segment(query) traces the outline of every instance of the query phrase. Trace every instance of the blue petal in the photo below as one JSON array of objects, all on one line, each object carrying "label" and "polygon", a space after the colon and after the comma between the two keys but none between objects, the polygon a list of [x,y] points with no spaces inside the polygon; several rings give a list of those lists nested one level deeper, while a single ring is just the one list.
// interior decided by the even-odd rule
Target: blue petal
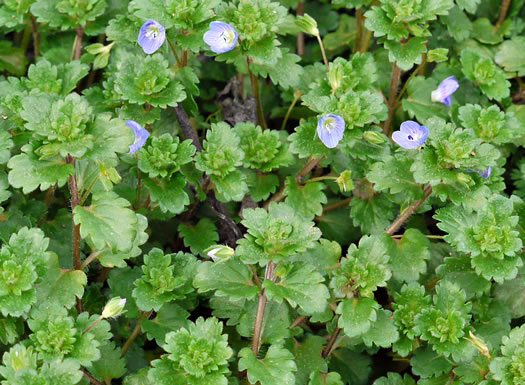
[{"label": "blue petal", "polygon": [[[320,139],[326,147],[331,148],[335,148],[339,142],[343,138],[345,127],[345,123],[344,119],[340,116],[333,114],[327,114],[321,118],[318,122],[317,129],[317,133]],[[324,125],[327,119],[334,119],[334,127],[330,130],[326,129]]]},{"label": "blue petal", "polygon": [[397,131],[392,134],[392,140],[398,144],[400,146],[406,149],[414,149],[419,147],[418,143],[414,141],[408,139],[409,135],[400,131]]},{"label": "blue petal", "polygon": [[447,106],[450,106],[451,104],[451,96],[448,96],[444,98],[442,102],[444,104]]},{"label": "blue petal", "polygon": [[[224,53],[230,51],[234,49],[237,43],[238,39],[238,34],[236,30],[230,24],[216,21],[210,23],[210,30],[205,33],[203,39],[205,43],[209,45],[211,50],[216,53]],[[233,33],[233,38],[231,42],[225,40],[223,34],[227,34],[230,37]]]},{"label": "blue petal", "polygon": [[400,127],[400,131],[403,133],[414,136],[419,134],[422,126],[417,123],[417,122],[408,120],[402,123]]},{"label": "blue petal", "polygon": [[[154,20],[149,20],[143,24],[140,30],[139,35],[137,39],[138,43],[146,54],[151,54],[157,51],[161,47],[165,40],[165,28],[160,24]],[[148,33],[152,27],[158,29],[158,34],[156,37],[148,36]]]},{"label": "blue petal", "polygon": [[459,87],[459,84],[455,76],[450,76],[442,81],[438,87],[437,91],[442,103],[448,106],[452,105],[451,104],[451,95],[456,92]]},{"label": "blue petal", "polygon": [[130,149],[129,154],[133,154],[143,147],[147,140],[150,134],[147,130],[143,128],[140,124],[135,121],[131,120],[127,120],[126,123],[127,126],[133,129],[135,136],[135,140],[133,144],[129,146]]},{"label": "blue petal", "polygon": [[492,170],[492,166],[488,166],[488,167],[485,172],[481,173],[480,175],[484,178],[489,178],[491,174]]}]

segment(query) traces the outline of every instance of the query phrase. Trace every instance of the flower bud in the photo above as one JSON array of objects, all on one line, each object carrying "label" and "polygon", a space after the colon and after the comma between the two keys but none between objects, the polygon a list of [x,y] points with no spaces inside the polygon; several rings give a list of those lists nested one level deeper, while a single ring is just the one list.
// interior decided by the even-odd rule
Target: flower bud
[{"label": "flower bud", "polygon": [[102,318],[110,318],[119,316],[122,312],[124,308],[126,303],[126,299],[125,298],[123,299],[119,297],[115,297],[110,300],[106,305],[103,310],[102,314]]},{"label": "flower bud", "polygon": [[303,15],[305,16],[299,16],[295,21],[296,24],[302,32],[307,33],[314,36],[318,36],[319,35],[319,31],[317,27],[317,22],[312,17],[307,14]]},{"label": "flower bud", "polygon": [[344,76],[344,70],[342,65],[332,64],[329,72],[328,77],[330,84],[332,88],[332,93],[335,94],[335,91],[342,85],[342,81]]},{"label": "flower bud", "polygon": [[344,192],[348,192],[353,190],[354,186],[351,177],[352,172],[349,170],[344,170],[336,180],[337,184],[338,184],[341,191]]},{"label": "flower bud", "polygon": [[386,142],[386,140],[385,136],[380,133],[376,131],[367,131],[363,134],[363,138],[370,143],[375,144],[381,144]]},{"label": "flower bud", "polygon": [[473,334],[470,330],[469,333],[470,338],[464,338],[467,340],[483,355],[490,359],[491,359],[491,357],[488,346],[485,344],[483,340]]},{"label": "flower bud", "polygon": [[204,250],[204,253],[214,261],[221,261],[226,260],[230,258],[235,254],[234,249],[225,245],[214,245]]},{"label": "flower bud", "polygon": [[456,176],[457,181],[462,184],[468,185],[472,183],[472,179],[469,175],[459,172]]}]

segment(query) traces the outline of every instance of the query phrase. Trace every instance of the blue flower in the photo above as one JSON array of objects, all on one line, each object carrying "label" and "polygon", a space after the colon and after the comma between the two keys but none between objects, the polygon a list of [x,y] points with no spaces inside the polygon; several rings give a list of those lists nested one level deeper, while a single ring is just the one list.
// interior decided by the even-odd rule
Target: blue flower
[{"label": "blue flower", "polygon": [[437,102],[441,102],[447,106],[451,106],[451,95],[459,88],[459,84],[455,76],[450,76],[442,81],[436,90],[432,91],[431,96],[432,101]]},{"label": "blue flower", "polygon": [[317,133],[319,137],[325,146],[329,148],[335,148],[339,142],[343,137],[344,132],[345,128],[345,121],[341,116],[333,114],[327,114],[321,118],[318,122],[317,129]]},{"label": "blue flower", "polygon": [[138,43],[146,54],[151,54],[157,51],[161,47],[165,40],[166,36],[165,32],[165,28],[155,20],[150,19],[145,23],[141,27],[138,38]]},{"label": "blue flower", "polygon": [[238,40],[238,34],[231,24],[215,21],[210,23],[210,29],[205,33],[203,38],[205,43],[209,45],[211,50],[216,53],[224,53],[233,50]]},{"label": "blue flower", "polygon": [[133,144],[129,146],[130,149],[129,154],[133,154],[143,147],[147,140],[150,134],[147,130],[143,128],[140,124],[135,121],[131,120],[127,120],[126,123],[127,126],[133,129],[135,136],[135,140]]},{"label": "blue flower", "polygon": [[404,121],[400,127],[400,131],[397,131],[392,134],[392,138],[397,144],[406,149],[414,149],[419,147],[424,144],[428,136],[429,132],[427,127],[420,125],[416,122],[412,121]]},{"label": "blue flower", "polygon": [[492,170],[492,166],[488,166],[486,170],[485,171],[475,170],[468,168],[467,169],[468,172],[474,172],[478,174],[482,177],[486,179],[490,177]]}]

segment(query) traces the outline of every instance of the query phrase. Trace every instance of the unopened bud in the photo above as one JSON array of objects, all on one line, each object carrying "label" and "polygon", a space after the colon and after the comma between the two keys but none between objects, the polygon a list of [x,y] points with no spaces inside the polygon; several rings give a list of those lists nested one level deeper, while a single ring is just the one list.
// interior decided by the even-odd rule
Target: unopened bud
[{"label": "unopened bud", "polygon": [[367,131],[363,134],[363,138],[370,143],[375,144],[381,144],[386,142],[386,137],[382,134],[376,131]]},{"label": "unopened bud", "polygon": [[126,303],[126,299],[125,298],[123,299],[119,297],[115,297],[110,300],[106,305],[103,310],[102,314],[102,318],[109,318],[116,317],[121,314],[124,308]]},{"label": "unopened bud", "polygon": [[488,346],[485,344],[483,340],[473,334],[470,330],[469,333],[470,338],[465,337],[465,339],[469,341],[480,353],[490,359],[491,359],[491,357]]},{"label": "unopened bud", "polygon": [[344,70],[342,65],[336,64],[332,64],[328,75],[329,81],[333,92],[332,93],[334,94],[336,90],[340,87],[341,87],[344,75]]},{"label": "unopened bud", "polygon": [[459,172],[456,176],[457,181],[462,184],[468,185],[471,184],[472,180],[472,179],[469,175]]},{"label": "unopened bud", "polygon": [[339,186],[339,187],[342,192],[347,192],[352,191],[354,187],[353,182],[351,178],[352,172],[349,170],[344,170],[340,175],[336,180],[336,181]]},{"label": "unopened bud", "polygon": [[208,257],[212,258],[213,261],[223,261],[228,259],[232,257],[233,256],[235,252],[232,248],[225,245],[213,245],[208,248],[204,251]]},{"label": "unopened bud", "polygon": [[303,15],[305,16],[300,16],[296,18],[295,22],[296,24],[302,32],[307,33],[314,36],[318,36],[319,35],[319,31],[317,26],[317,22],[312,17],[307,14]]}]

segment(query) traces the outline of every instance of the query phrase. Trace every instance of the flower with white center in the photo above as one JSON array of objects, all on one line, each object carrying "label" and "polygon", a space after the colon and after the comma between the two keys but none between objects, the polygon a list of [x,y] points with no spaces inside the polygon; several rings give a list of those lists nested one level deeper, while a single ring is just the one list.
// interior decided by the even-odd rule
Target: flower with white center
[{"label": "flower with white center", "polygon": [[490,177],[492,170],[492,166],[488,166],[486,170],[485,171],[475,170],[468,168],[467,169],[468,172],[473,172],[478,174],[482,177],[486,179],[487,179]]},{"label": "flower with white center", "polygon": [[150,19],[145,23],[141,27],[138,38],[138,43],[146,54],[151,54],[157,51],[161,47],[165,40],[166,36],[165,32],[165,28],[155,20]]},{"label": "flower with white center", "polygon": [[317,133],[319,137],[325,146],[329,148],[335,148],[339,142],[343,137],[344,132],[345,128],[345,121],[341,116],[333,114],[327,114],[321,118],[318,122],[317,129]]},{"label": "flower with white center", "polygon": [[234,49],[237,43],[238,39],[238,35],[237,31],[233,27],[233,26],[227,23],[216,21],[210,23],[210,28],[204,35],[203,39],[205,43],[209,45],[211,50],[217,54],[224,53],[230,51]]},{"label": "flower with white center", "polygon": [[129,154],[133,154],[143,147],[147,140],[150,134],[147,130],[143,128],[140,124],[135,121],[131,120],[127,120],[126,123],[127,126],[133,129],[135,136],[135,140],[133,144],[129,146],[130,149]]},{"label": "flower with white center", "polygon": [[406,149],[416,149],[424,144],[428,136],[429,132],[427,127],[420,125],[416,122],[412,121],[406,121],[401,124],[400,129],[392,134],[392,138],[397,144]]},{"label": "flower with white center", "polygon": [[451,106],[451,95],[459,88],[459,84],[455,76],[450,76],[442,81],[436,90],[432,91],[431,98],[433,102],[441,102],[447,106]]}]

